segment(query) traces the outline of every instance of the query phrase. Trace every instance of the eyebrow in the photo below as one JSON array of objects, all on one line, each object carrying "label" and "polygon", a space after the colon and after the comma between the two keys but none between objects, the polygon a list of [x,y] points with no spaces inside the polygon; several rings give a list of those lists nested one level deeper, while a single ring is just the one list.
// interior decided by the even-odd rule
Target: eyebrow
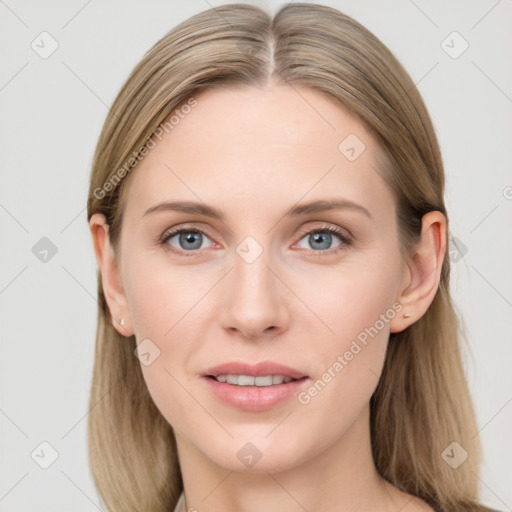
[{"label": "eyebrow", "polygon": [[[347,199],[337,198],[331,199],[315,200],[307,203],[299,204],[292,207],[285,214],[289,216],[296,216],[333,210],[350,210],[363,213],[369,218],[373,218],[370,212],[364,207],[358,203]],[[146,210],[142,217],[158,212],[167,211],[176,211],[193,214],[198,214],[222,221],[225,217],[223,212],[219,209],[204,203],[189,201],[174,201],[170,202],[166,201],[158,204],[151,207]]]}]

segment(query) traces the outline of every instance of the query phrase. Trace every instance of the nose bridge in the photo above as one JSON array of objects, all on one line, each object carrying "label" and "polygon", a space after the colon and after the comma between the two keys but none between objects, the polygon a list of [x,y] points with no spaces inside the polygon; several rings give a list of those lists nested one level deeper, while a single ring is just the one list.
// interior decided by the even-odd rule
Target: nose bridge
[{"label": "nose bridge", "polygon": [[268,267],[269,263],[266,251],[252,261],[246,261],[242,256],[237,255],[234,262],[234,292],[239,295],[239,299],[246,301],[261,300],[267,301],[271,296],[271,290],[273,287],[271,281],[273,276]]},{"label": "nose bridge", "polygon": [[262,246],[249,239],[240,243],[234,255],[232,272],[225,290],[224,308],[221,319],[224,328],[237,330],[241,332],[247,337],[253,338],[263,336],[266,331],[279,331],[286,328],[287,314],[279,281],[268,267],[272,267],[270,250],[263,250]]}]

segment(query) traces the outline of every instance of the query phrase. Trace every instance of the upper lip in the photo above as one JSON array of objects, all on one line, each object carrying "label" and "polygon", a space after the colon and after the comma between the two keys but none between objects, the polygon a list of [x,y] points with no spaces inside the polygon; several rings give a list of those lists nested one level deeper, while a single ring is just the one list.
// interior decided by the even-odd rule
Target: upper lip
[{"label": "upper lip", "polygon": [[300,379],[307,376],[299,370],[271,361],[265,361],[253,364],[237,361],[224,363],[210,368],[204,371],[203,375],[216,377],[220,375],[244,375],[258,377],[258,376],[279,375],[295,379]]}]

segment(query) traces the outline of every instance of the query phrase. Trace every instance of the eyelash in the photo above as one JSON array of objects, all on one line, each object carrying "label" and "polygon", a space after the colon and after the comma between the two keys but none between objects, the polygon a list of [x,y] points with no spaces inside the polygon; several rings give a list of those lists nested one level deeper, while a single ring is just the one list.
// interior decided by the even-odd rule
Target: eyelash
[{"label": "eyelash", "polygon": [[[307,235],[314,233],[328,233],[337,235],[341,241],[340,245],[334,249],[319,250],[317,251],[311,250],[311,253],[316,257],[321,257],[327,255],[334,255],[350,246],[353,238],[340,229],[329,226],[322,226],[311,229],[301,230],[299,241]],[[169,239],[178,234],[185,233],[199,233],[209,238],[208,234],[202,230],[194,227],[184,227],[165,232],[157,242],[167,250],[187,257],[191,257],[197,256],[199,250],[185,251],[179,250],[171,246],[167,243]]]}]

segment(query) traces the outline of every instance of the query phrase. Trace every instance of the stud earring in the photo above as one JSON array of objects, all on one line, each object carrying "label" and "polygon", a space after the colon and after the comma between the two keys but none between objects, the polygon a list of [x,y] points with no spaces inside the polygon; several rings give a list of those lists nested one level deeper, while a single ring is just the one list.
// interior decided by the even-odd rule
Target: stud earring
[{"label": "stud earring", "polygon": [[410,318],[410,314],[406,313],[402,316],[405,318]]},{"label": "stud earring", "polygon": [[[126,319],[122,318],[117,322],[122,326],[123,326],[125,322],[125,320]],[[112,325],[114,325],[116,321],[117,321],[113,315],[112,315],[111,319],[112,323]]]}]

